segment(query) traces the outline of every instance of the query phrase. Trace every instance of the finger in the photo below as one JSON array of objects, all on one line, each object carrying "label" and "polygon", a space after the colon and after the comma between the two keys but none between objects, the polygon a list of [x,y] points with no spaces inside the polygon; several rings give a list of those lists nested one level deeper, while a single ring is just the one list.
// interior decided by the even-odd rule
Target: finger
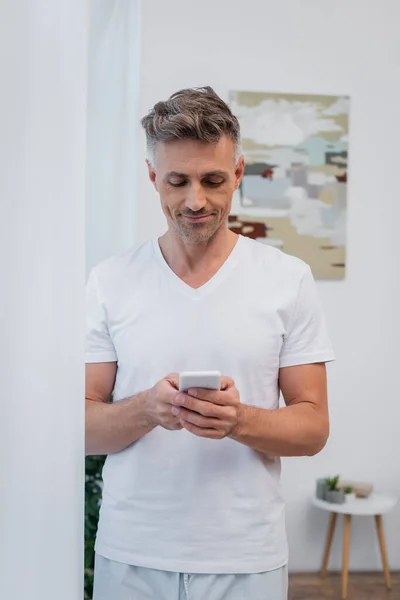
[{"label": "finger", "polygon": [[185,421],[204,429],[218,429],[221,425],[221,421],[217,419],[205,417],[198,413],[183,408],[173,407],[172,412],[175,416],[179,416],[180,421]]},{"label": "finger", "polygon": [[178,394],[175,399],[174,402],[176,406],[180,407],[184,406],[188,410],[196,412],[204,416],[209,417],[218,418],[223,416],[221,412],[221,407],[217,406],[216,403],[201,400],[188,395],[189,394]]},{"label": "finger", "polygon": [[171,431],[175,431],[182,430],[183,428],[183,427],[179,422],[177,423],[171,424],[167,424],[163,426],[166,429]]},{"label": "finger", "polygon": [[192,388],[188,390],[187,394],[192,397],[198,398],[198,399],[217,404],[217,397],[220,392],[216,390],[211,390],[200,388]]},{"label": "finger", "polygon": [[236,402],[231,396],[228,392],[230,388],[222,391],[208,390],[197,388],[192,389],[188,390],[188,395],[206,402],[221,406],[227,406],[236,404]]},{"label": "finger", "polygon": [[234,386],[234,381],[232,378],[225,376],[223,376],[221,380],[221,390],[226,390]]},{"label": "finger", "polygon": [[215,429],[207,429],[198,427],[186,421],[181,420],[181,423],[184,429],[195,435],[199,437],[214,439],[221,439],[225,435]]}]

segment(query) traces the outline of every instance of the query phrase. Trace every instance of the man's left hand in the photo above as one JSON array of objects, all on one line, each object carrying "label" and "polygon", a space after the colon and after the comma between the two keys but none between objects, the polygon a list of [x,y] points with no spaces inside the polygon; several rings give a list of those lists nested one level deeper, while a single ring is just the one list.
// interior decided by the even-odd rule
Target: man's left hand
[{"label": "man's left hand", "polygon": [[221,390],[191,389],[187,393],[181,393],[177,395],[175,402],[176,406],[173,406],[171,410],[174,415],[178,417],[181,424],[186,430],[197,436],[214,439],[221,439],[231,435],[238,428],[241,406],[239,394],[233,380],[227,377],[222,377]]}]

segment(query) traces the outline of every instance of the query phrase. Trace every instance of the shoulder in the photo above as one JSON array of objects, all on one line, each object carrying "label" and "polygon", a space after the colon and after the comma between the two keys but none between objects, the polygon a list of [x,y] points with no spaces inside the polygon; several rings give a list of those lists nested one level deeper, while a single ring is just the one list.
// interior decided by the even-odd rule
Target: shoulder
[{"label": "shoulder", "polygon": [[243,236],[242,241],[247,261],[261,274],[268,274],[268,276],[291,282],[298,285],[303,278],[312,272],[308,264],[299,258],[288,254],[275,247]]},{"label": "shoulder", "polygon": [[153,256],[153,241],[148,241],[144,243],[135,245],[122,253],[117,254],[110,257],[101,262],[94,267],[91,272],[91,276],[95,278],[101,287],[119,287],[118,284],[131,278],[130,275],[146,271]]}]

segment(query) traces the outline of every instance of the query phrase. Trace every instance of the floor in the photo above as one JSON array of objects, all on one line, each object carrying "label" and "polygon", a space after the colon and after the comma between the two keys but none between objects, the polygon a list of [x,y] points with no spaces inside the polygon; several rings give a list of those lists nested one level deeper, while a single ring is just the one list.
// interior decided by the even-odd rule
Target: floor
[{"label": "floor", "polygon": [[[290,583],[288,600],[340,600],[341,583],[340,574],[331,574],[323,581],[318,574],[295,574],[290,576]],[[348,595],[347,600],[400,600],[400,573],[392,573],[392,590],[388,591],[385,586],[382,573],[350,573],[349,578]]]}]

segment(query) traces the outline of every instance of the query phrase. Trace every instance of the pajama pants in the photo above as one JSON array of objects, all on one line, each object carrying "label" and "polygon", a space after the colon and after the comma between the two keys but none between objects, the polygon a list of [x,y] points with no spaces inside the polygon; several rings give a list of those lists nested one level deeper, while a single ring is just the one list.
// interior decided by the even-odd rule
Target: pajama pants
[{"label": "pajama pants", "polygon": [[178,573],[134,566],[112,561],[97,554],[95,564],[94,589],[93,600],[287,600],[287,567],[261,573],[249,574],[200,574]]}]

